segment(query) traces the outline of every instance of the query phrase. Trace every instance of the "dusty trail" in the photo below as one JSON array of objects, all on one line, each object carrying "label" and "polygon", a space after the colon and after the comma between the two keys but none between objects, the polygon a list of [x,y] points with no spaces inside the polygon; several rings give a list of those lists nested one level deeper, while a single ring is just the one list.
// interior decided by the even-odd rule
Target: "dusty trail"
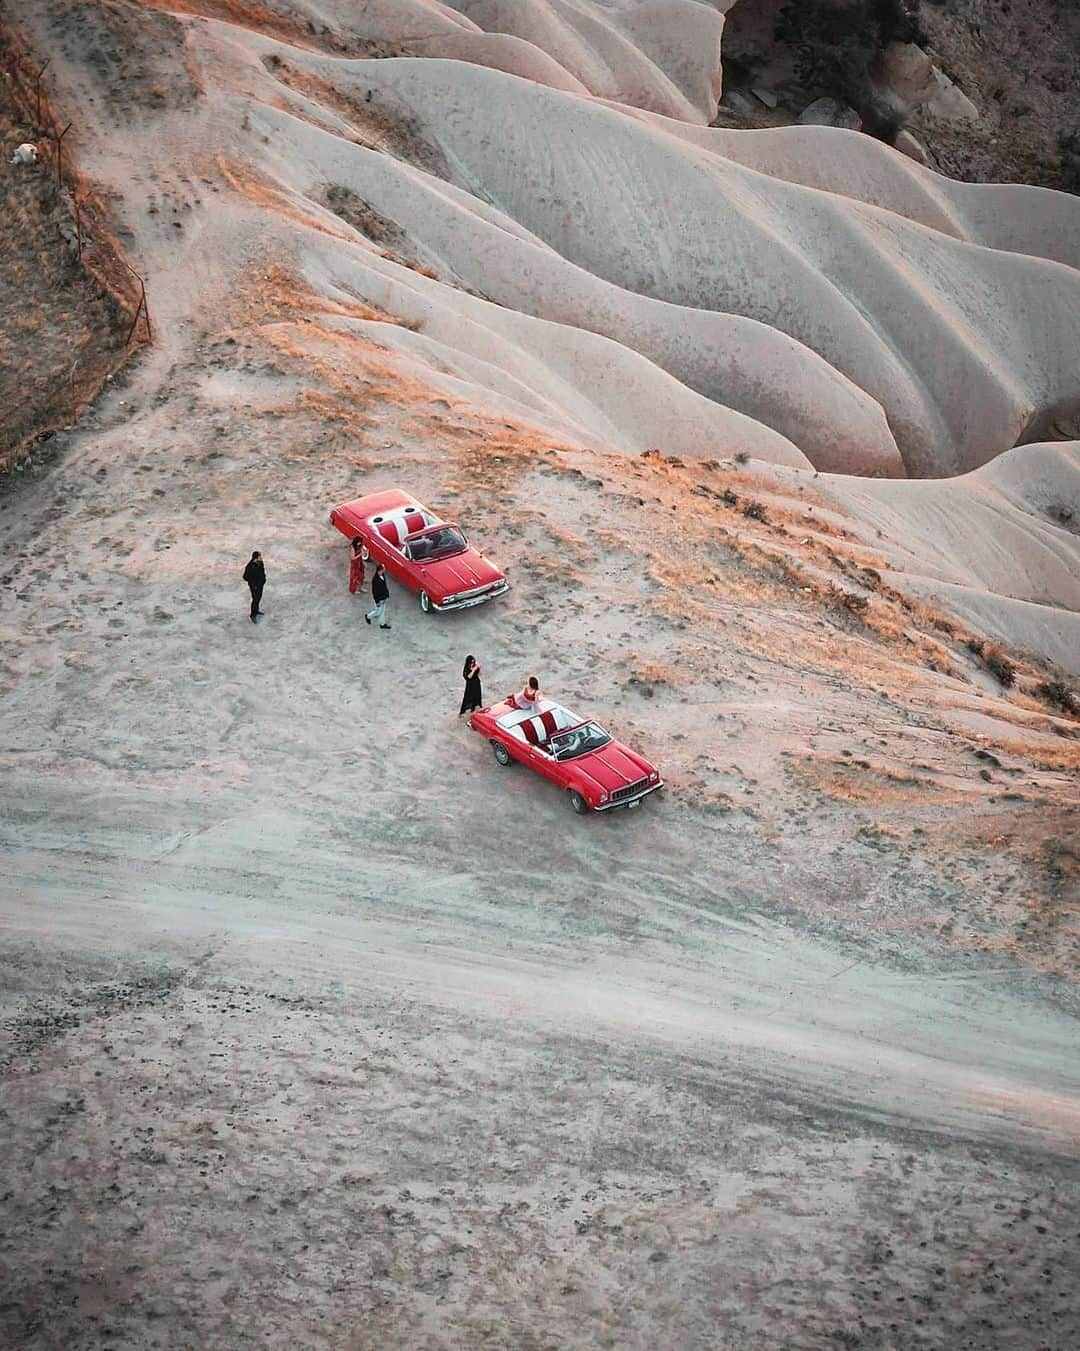
[{"label": "dusty trail", "polygon": [[703,851],[723,863],[703,866],[695,851],[668,847],[659,867],[652,851],[667,837],[661,818],[568,841],[552,877],[548,845],[519,843],[514,870],[505,867],[517,824],[495,818],[484,833],[466,810],[457,824],[473,846],[435,874],[417,856],[412,837],[439,851],[438,805],[390,791],[379,795],[362,827],[341,812],[316,816],[225,801],[184,830],[148,833],[142,798],[114,798],[109,817],[88,818],[85,800],[57,792],[48,803],[47,821],[24,833],[9,821],[0,834],[0,846],[20,881],[19,905],[9,907],[4,928],[11,947],[32,946],[40,925],[56,944],[110,953],[120,966],[153,961],[163,934],[188,961],[198,953],[200,979],[270,983],[285,968],[292,992],[309,999],[330,988],[346,1003],[362,989],[444,1010],[510,1018],[543,1034],[617,1039],[629,1049],[645,1038],[706,1063],[737,1054],[763,1079],[775,1075],[807,1092],[901,1122],[1007,1139],[1029,1139],[1068,1151],[1080,1146],[1080,1070],[1075,1061],[1076,1020],[1017,994],[1016,974],[896,967],[868,949],[827,941],[763,912],[767,899],[743,839]]},{"label": "dusty trail", "polygon": [[[257,810],[233,793],[178,799],[115,786],[92,801],[62,785],[34,795],[25,780],[0,841],[17,892],[6,897],[2,938],[8,1055],[2,1111],[28,1182],[7,1195],[3,1257],[28,1273],[10,1285],[5,1325],[30,1344],[143,1346],[160,1329],[169,1345],[395,1344],[649,1345],[666,1336],[683,1345],[825,1345],[840,1328],[885,1347],[898,1315],[917,1345],[1068,1345],[1076,1316],[1070,1254],[1080,1116],[1075,1020],[1005,967],[883,958],[874,948],[822,938],[768,913],[768,887],[737,831],[711,878],[688,877],[684,851],[658,854],[664,811],[592,837],[592,878],[565,857],[566,884],[535,885],[552,859],[544,843],[523,846],[513,872],[503,867],[515,820],[494,821],[486,840],[467,809],[451,828],[482,842],[438,873],[417,861],[411,839],[439,840],[433,807],[384,792],[362,826],[342,811]],[[363,853],[383,811],[400,825],[377,853]],[[547,1309],[551,1341],[530,1329],[538,1303]]]}]

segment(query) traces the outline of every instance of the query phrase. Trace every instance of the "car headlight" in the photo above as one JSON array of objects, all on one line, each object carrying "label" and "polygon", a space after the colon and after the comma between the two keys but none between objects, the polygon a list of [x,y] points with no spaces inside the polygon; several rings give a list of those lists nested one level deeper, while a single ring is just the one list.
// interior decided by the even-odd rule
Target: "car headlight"
[{"label": "car headlight", "polygon": [[605,804],[608,800],[608,796],[607,792],[601,792],[599,799],[600,804]]},{"label": "car headlight", "polygon": [[656,782],[658,779],[658,772],[654,771],[649,774],[649,782]]}]

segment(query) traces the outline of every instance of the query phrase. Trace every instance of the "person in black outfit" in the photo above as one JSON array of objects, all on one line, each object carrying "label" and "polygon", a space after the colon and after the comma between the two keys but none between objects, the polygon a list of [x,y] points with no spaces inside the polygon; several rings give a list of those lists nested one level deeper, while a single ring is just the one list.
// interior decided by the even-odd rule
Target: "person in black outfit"
[{"label": "person in black outfit", "polygon": [[459,717],[466,713],[479,709],[482,705],[481,673],[482,669],[473,656],[469,655],[466,659],[463,668],[462,675],[465,682],[464,694],[459,712]]},{"label": "person in black outfit", "polygon": [[374,603],[374,608],[365,614],[365,622],[370,625],[373,617],[378,617],[380,629],[390,629],[391,625],[386,622],[386,609],[389,599],[389,592],[384,564],[378,562],[372,581],[372,596]]},{"label": "person in black outfit", "polygon": [[252,623],[257,623],[257,617],[263,613],[260,608],[261,598],[265,583],[265,570],[260,551],[254,551],[243,573],[243,579],[249,586],[251,597],[250,619]]}]

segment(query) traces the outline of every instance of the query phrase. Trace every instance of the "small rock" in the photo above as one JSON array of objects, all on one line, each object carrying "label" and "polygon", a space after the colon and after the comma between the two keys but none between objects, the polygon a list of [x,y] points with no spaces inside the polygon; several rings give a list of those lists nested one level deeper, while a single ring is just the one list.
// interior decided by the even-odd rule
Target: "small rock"
[{"label": "small rock", "polygon": [[726,90],[723,95],[722,106],[744,116],[754,116],[759,110],[752,100],[744,93],[738,90]]},{"label": "small rock", "polygon": [[897,150],[920,165],[926,165],[928,161],[927,151],[918,139],[908,131],[904,130],[898,134],[894,144]]},{"label": "small rock", "polygon": [[752,87],[751,92],[763,105],[771,110],[775,109],[778,104],[778,96],[771,90],[760,87]]},{"label": "small rock", "polygon": [[900,104],[911,110],[920,106],[935,95],[938,87],[934,68],[930,59],[918,45],[909,43],[889,43],[874,64],[872,78],[889,89]]},{"label": "small rock", "polygon": [[805,108],[797,119],[799,124],[828,126],[857,131],[861,129],[862,122],[858,112],[836,99],[829,97],[824,97],[816,100]]},{"label": "small rock", "polygon": [[948,77],[935,68],[937,91],[922,108],[921,116],[928,125],[940,124],[950,126],[978,124],[982,119],[976,106]]}]

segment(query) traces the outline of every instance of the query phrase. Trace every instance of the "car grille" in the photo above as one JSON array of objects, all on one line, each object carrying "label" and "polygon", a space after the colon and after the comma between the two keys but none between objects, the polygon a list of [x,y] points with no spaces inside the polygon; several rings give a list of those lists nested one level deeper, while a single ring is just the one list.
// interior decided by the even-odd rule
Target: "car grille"
[{"label": "car grille", "polygon": [[612,792],[609,800],[613,803],[624,801],[635,796],[648,787],[648,777],[641,779],[622,788],[617,789]]},{"label": "car grille", "polygon": [[495,590],[503,585],[502,580],[498,581],[456,593],[446,598],[446,603],[451,603],[466,600],[486,593]]}]

